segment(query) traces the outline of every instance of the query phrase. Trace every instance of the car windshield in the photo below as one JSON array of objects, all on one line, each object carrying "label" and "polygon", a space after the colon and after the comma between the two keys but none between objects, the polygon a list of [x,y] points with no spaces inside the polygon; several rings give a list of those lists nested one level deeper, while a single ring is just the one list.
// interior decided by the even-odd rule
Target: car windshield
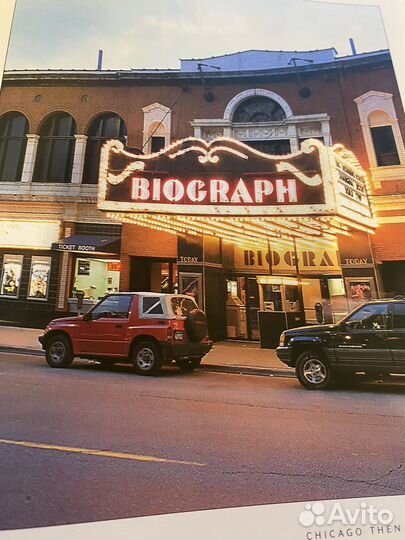
[{"label": "car windshield", "polygon": [[178,297],[171,297],[171,305],[173,313],[175,314],[177,318],[186,317],[192,310],[197,309],[197,305],[192,298]]}]

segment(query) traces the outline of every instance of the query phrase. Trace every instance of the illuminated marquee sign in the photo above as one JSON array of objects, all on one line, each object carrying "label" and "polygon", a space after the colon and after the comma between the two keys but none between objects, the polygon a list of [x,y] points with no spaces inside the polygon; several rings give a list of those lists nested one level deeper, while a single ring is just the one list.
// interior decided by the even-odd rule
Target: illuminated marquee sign
[{"label": "illuminated marquee sign", "polygon": [[226,138],[219,138],[209,143],[203,140],[191,137],[177,142],[157,153],[146,155],[138,155],[127,152],[119,141],[109,141],[103,147],[100,165],[99,208],[107,211],[194,215],[288,215],[334,213],[334,203],[332,180],[327,174],[329,153],[320,141],[306,141],[301,152],[282,156],[269,155],[258,151],[239,141]]}]

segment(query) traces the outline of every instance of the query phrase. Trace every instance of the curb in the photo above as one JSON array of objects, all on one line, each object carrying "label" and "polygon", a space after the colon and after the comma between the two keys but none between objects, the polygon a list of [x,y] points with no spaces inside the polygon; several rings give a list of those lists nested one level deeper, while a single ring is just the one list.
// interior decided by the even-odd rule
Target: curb
[{"label": "curb", "polygon": [[24,354],[38,356],[43,356],[45,352],[39,349],[34,349],[22,347],[2,346],[0,346],[0,352],[9,352],[19,354]]},{"label": "curb", "polygon": [[[294,370],[291,370],[279,368],[265,368],[245,366],[230,366],[210,364],[204,364],[199,368],[205,371],[223,373],[230,373],[244,375],[250,375],[274,377],[295,378]],[[20,347],[4,346],[0,346],[0,352],[8,352],[16,354],[23,354],[35,356],[44,356],[44,351],[37,349]]]},{"label": "curb", "polygon": [[245,366],[231,366],[207,364],[203,364],[200,366],[200,370],[208,371],[213,372],[230,373],[244,375],[248,375],[263,376],[272,377],[295,378],[295,373],[293,369],[271,368],[264,368]]}]

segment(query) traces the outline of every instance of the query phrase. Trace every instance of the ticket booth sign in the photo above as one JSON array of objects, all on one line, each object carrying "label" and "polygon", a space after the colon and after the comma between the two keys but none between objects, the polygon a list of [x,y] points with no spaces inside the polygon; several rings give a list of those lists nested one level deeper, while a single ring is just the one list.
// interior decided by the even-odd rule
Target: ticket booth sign
[{"label": "ticket booth sign", "polygon": [[329,152],[323,144],[316,140],[304,141],[302,150],[294,154],[279,156],[264,154],[239,141],[221,137],[210,142],[191,137],[177,142],[154,154],[138,155],[128,152],[119,141],[109,141],[103,146],[100,167],[99,196],[98,206],[101,210],[124,212],[194,215],[262,216],[328,214],[335,212],[335,202],[332,186],[333,181],[329,171]]}]

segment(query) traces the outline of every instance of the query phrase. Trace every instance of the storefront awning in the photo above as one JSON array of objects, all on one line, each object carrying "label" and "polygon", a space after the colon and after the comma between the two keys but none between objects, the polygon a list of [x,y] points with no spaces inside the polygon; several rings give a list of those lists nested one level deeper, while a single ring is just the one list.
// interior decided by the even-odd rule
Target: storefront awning
[{"label": "storefront awning", "polygon": [[77,235],[73,235],[52,244],[52,250],[86,253],[97,253],[120,254],[120,238],[109,236],[78,235]]}]

